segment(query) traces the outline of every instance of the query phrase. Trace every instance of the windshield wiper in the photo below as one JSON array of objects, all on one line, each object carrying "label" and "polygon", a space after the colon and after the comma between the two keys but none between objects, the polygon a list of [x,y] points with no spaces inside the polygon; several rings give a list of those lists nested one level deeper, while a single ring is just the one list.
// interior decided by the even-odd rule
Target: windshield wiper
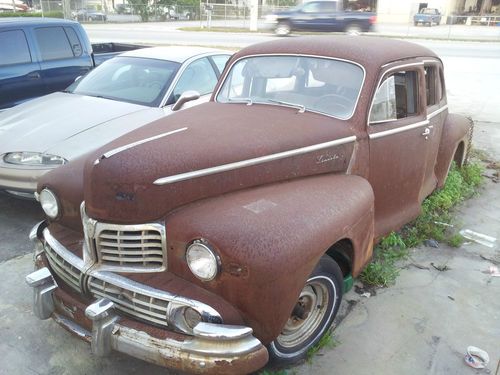
[{"label": "windshield wiper", "polygon": [[251,98],[241,98],[237,99],[229,99],[227,100],[231,103],[244,103],[250,106],[251,104],[252,106],[253,102]]},{"label": "windshield wiper", "polygon": [[285,105],[290,107],[295,108],[299,110],[299,113],[304,113],[306,109],[304,105],[299,104],[295,103],[292,103],[284,101],[272,99],[266,99],[267,102],[275,103]]}]

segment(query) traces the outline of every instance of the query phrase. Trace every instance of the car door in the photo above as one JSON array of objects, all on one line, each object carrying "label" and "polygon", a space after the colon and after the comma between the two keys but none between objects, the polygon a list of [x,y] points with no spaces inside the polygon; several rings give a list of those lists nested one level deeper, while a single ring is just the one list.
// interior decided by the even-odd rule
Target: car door
[{"label": "car door", "polygon": [[42,72],[42,77],[46,93],[63,90],[73,82],[76,77],[86,74],[92,67],[91,58],[86,54],[80,41],[76,33],[72,27],[51,26],[49,27],[38,27],[34,29],[34,35],[38,45],[38,50]]},{"label": "car door", "polygon": [[41,76],[39,63],[32,57],[27,38],[25,32],[21,29],[0,30],[0,49],[1,53],[0,64],[0,109],[8,108],[27,99],[36,97],[42,95],[44,91]]},{"label": "car door", "polygon": [[425,86],[426,109],[428,124],[424,131],[428,133],[425,137],[428,149],[427,157],[426,170],[424,181],[424,186],[421,193],[421,199],[431,194],[436,187],[438,181],[435,173],[435,169],[444,122],[447,112],[446,96],[444,91],[442,75],[442,64],[437,60],[424,60]]},{"label": "car door", "polygon": [[397,65],[387,68],[383,74],[373,99],[370,111],[368,127],[369,142],[370,146],[369,179],[375,194],[375,229],[377,237],[384,235],[417,217],[420,211],[420,205],[426,169],[428,146],[426,129],[428,124],[422,90],[424,83],[423,63],[419,62]]},{"label": "car door", "polygon": [[307,30],[329,30],[336,29],[337,18],[336,17],[336,2],[330,1],[319,1],[315,2],[311,2],[307,3],[301,8],[293,19],[293,22],[296,28]]},{"label": "car door", "polygon": [[178,77],[174,80],[172,89],[168,98],[167,105],[171,105],[175,103],[184,92],[192,90],[196,91],[200,94],[200,98],[186,103],[184,107],[188,107],[208,101],[221,73],[219,66],[225,65],[224,57],[228,60],[230,55],[218,55],[213,57],[202,57],[190,62],[178,72]]}]

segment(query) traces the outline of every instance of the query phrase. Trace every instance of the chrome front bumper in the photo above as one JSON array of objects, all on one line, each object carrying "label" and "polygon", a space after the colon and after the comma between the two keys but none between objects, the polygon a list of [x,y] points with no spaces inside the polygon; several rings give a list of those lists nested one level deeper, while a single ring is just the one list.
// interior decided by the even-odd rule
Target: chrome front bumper
[{"label": "chrome front bumper", "polygon": [[183,340],[179,340],[168,337],[161,339],[148,334],[125,326],[119,323],[120,317],[115,313],[114,302],[104,298],[98,300],[86,307],[85,312],[86,317],[92,321],[92,333],[56,311],[55,292],[58,286],[49,269],[44,267],[26,276],[26,282],[34,291],[33,304],[34,315],[43,320],[51,317],[58,323],[81,338],[90,342],[93,354],[100,356],[108,355],[113,350],[127,354],[143,360],[164,366],[197,373],[233,374],[253,372],[264,366],[268,359],[267,349],[252,334],[252,329],[248,327],[217,324],[202,322],[194,327],[192,336],[185,335]]}]

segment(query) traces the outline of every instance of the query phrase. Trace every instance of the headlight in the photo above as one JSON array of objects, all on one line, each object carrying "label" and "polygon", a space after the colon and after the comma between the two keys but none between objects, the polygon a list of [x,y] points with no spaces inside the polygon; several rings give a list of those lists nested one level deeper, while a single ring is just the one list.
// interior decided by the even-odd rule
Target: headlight
[{"label": "headlight", "polygon": [[49,218],[54,219],[58,217],[59,213],[59,206],[58,201],[56,196],[53,192],[46,188],[40,193],[38,198],[44,212]]},{"label": "headlight", "polygon": [[3,159],[6,163],[22,165],[35,166],[55,166],[65,164],[67,161],[63,158],[59,156],[41,153],[33,152],[12,152],[4,155]]},{"label": "headlight", "polygon": [[186,258],[188,266],[194,275],[203,281],[209,281],[214,279],[217,275],[219,266],[217,257],[214,251],[204,244],[199,241],[196,241],[189,245],[186,251]]}]

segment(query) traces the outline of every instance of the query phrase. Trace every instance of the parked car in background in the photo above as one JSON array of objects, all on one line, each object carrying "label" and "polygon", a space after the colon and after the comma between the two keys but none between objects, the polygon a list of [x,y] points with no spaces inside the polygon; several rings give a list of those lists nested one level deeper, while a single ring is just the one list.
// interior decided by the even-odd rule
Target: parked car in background
[{"label": "parked car in background", "polygon": [[272,27],[277,35],[287,35],[294,31],[312,31],[335,32],[342,32],[357,35],[363,32],[371,31],[376,21],[376,14],[371,12],[348,11],[342,10],[342,2],[322,0],[324,1],[310,1],[289,10],[277,12],[266,16],[265,21],[268,27]]},{"label": "parked car in background", "polygon": [[430,26],[434,25],[432,24],[439,25],[442,17],[438,9],[434,8],[422,8],[418,13],[414,15],[414,25],[416,26],[420,24]]},{"label": "parked car in background", "polygon": [[0,18],[0,111],[18,104],[24,101],[64,89],[74,81],[76,77],[83,75],[103,61],[110,58],[123,51],[139,48],[141,46],[124,44],[108,43],[91,44],[84,29],[78,22],[62,19],[17,17],[19,18]]},{"label": "parked car in background", "polygon": [[132,14],[132,9],[129,5],[123,4],[117,4],[115,7],[115,11],[119,14],[123,14],[127,15]]},{"label": "parked car in background", "polygon": [[220,374],[248,374],[258,370],[270,359],[276,365],[288,365],[305,357],[332,324],[351,276],[356,277],[370,260],[374,242],[418,217],[424,198],[443,185],[452,162],[463,164],[471,137],[471,123],[464,117],[448,113],[442,61],[430,49],[403,41],[373,37],[317,36],[284,39],[252,45],[236,53],[229,62],[209,102],[177,113],[136,130],[40,178],[37,192],[47,220],[32,229],[36,271],[25,278],[34,291],[34,312],[41,319],[51,318],[91,344],[93,354],[105,355],[114,350],[185,372]]},{"label": "parked car in background", "polygon": [[36,99],[0,113],[0,188],[18,196],[32,197],[39,177],[51,170],[130,131],[179,109],[184,105],[190,106],[207,101],[227,60],[230,56],[229,52],[195,47],[157,47],[128,52],[107,61],[70,86],[66,91],[55,93]]},{"label": "parked car in background", "polygon": [[108,19],[105,13],[98,11],[94,9],[79,9],[74,13],[73,18],[78,21],[84,21],[88,22],[99,21],[104,22]]}]

